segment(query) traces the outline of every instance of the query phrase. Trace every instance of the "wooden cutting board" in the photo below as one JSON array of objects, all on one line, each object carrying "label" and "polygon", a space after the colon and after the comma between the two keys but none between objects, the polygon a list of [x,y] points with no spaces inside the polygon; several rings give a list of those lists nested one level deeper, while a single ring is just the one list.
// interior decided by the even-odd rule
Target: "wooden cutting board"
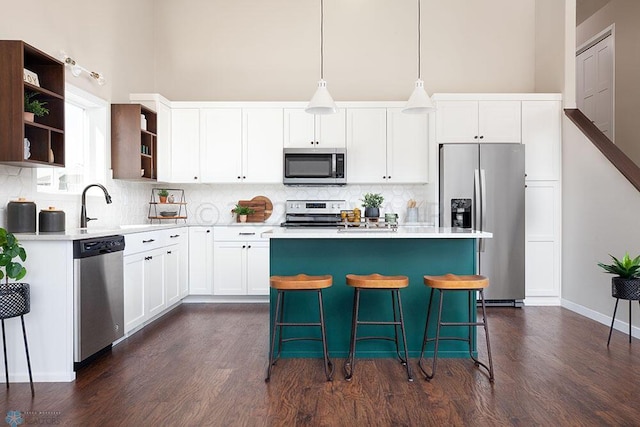
[{"label": "wooden cutting board", "polygon": [[[266,218],[266,205],[265,201],[261,200],[256,201],[254,200],[239,200],[238,203],[241,206],[245,206],[251,208],[256,212],[247,216],[247,222],[264,222]],[[239,219],[236,220],[239,222]]]}]

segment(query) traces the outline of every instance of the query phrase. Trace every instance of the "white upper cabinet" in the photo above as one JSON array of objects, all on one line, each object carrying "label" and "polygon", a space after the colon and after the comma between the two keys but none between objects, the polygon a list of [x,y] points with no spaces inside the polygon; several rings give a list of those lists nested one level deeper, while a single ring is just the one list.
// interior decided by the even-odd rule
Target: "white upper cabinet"
[{"label": "white upper cabinet", "polygon": [[386,108],[354,108],[347,110],[347,167],[346,174],[348,183],[382,183],[387,181],[386,163],[387,123],[386,116],[387,112]]},{"label": "white upper cabinet", "polygon": [[235,180],[247,183],[283,183],[283,110],[279,108],[244,108],[243,113],[243,137],[242,174]]},{"label": "white upper cabinet", "polygon": [[521,143],[521,101],[496,101],[492,100],[480,101],[454,100],[437,101],[436,122],[436,139],[438,143],[473,143],[477,142],[492,143]]},{"label": "white upper cabinet", "polygon": [[242,174],[242,110],[238,108],[207,108],[201,110],[201,131],[202,135],[200,165],[203,177],[203,182],[212,182],[223,183],[238,182]]},{"label": "white upper cabinet", "polygon": [[314,115],[306,113],[303,108],[286,108],[284,111],[284,148],[345,148],[346,144],[346,109],[340,109],[336,114],[322,115]]},{"label": "white upper cabinet", "polygon": [[429,152],[428,129],[428,114],[410,114],[402,113],[402,108],[389,108],[387,112],[387,183],[427,183],[429,176],[428,160]]},{"label": "white upper cabinet", "polygon": [[165,171],[160,172],[160,176],[164,178],[167,182],[180,183],[192,183],[201,181],[198,159],[200,155],[200,111],[196,108],[172,109],[171,122],[170,160],[164,163],[165,167],[169,166],[169,173]]},{"label": "white upper cabinet", "polygon": [[347,112],[347,183],[427,183],[429,170],[428,159],[429,146],[428,141],[428,116],[401,113],[402,108],[350,108]]},{"label": "white upper cabinet", "polygon": [[560,100],[542,100],[538,101],[522,101],[522,141],[526,149],[525,166],[527,181],[538,180],[559,180],[561,167],[561,122],[562,106]]}]

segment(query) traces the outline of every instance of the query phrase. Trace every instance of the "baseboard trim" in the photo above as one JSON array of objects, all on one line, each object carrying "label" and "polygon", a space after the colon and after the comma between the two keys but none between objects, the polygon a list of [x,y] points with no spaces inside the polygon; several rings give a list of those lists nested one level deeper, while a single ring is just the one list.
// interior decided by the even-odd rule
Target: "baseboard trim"
[{"label": "baseboard trim", "polygon": [[561,297],[531,296],[525,297],[524,304],[526,306],[561,306]]},{"label": "baseboard trim", "polygon": [[[562,298],[562,307],[567,309],[603,324],[609,327],[611,326],[612,316],[608,316],[596,311],[567,300]],[[621,320],[619,311],[613,328],[628,335],[629,329],[629,323]],[[632,337],[636,338],[640,338],[640,328],[632,325]],[[626,302],[626,299],[621,301]]]},{"label": "baseboard trim", "polygon": [[218,296],[198,295],[186,296],[182,301],[184,303],[253,303],[269,303],[269,295],[251,296]]}]

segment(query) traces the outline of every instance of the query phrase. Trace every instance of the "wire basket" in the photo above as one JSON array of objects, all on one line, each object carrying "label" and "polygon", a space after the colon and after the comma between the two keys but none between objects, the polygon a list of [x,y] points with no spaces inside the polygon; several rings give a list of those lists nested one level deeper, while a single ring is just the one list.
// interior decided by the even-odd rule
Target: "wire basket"
[{"label": "wire basket", "polygon": [[23,283],[10,283],[8,284],[0,284],[0,319],[5,319],[23,315],[30,312],[30,291],[29,284]]}]

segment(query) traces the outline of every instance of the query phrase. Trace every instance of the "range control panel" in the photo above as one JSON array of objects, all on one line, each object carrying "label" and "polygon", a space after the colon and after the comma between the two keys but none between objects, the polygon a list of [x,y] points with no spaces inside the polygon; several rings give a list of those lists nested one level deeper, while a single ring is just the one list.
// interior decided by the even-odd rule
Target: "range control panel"
[{"label": "range control panel", "polygon": [[288,200],[286,203],[286,214],[340,214],[340,211],[347,209],[347,204],[345,200]]}]

